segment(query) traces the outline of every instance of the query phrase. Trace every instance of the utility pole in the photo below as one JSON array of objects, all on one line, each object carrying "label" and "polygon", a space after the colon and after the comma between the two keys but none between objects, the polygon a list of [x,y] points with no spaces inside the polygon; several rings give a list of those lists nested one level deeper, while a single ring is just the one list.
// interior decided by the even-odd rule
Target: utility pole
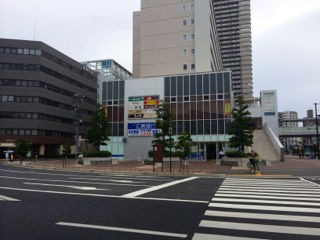
[{"label": "utility pole", "polygon": [[81,107],[81,102],[83,102],[84,98],[84,97],[81,93],[77,93],[75,94],[74,95],[74,104],[73,104],[75,115],[75,159],[77,159],[80,152],[80,140],[81,142],[80,128],[82,123],[82,119],[81,112],[82,114]]},{"label": "utility pole", "polygon": [[317,107],[317,103],[314,103],[315,107],[315,113],[316,129],[316,143],[317,153],[318,159],[320,159],[319,152],[319,133],[318,126],[319,128],[318,120]]}]

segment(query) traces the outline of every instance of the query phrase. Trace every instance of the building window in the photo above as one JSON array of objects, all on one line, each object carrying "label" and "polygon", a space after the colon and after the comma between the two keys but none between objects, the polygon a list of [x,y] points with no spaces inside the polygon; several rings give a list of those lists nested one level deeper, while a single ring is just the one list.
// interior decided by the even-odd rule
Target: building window
[{"label": "building window", "polygon": [[187,70],[187,64],[183,64],[183,70]]},{"label": "building window", "polygon": [[182,53],[184,57],[185,56],[189,53],[188,52],[187,49],[183,49]]},{"label": "building window", "polygon": [[190,36],[191,39],[195,39],[195,34],[193,32]]},{"label": "building window", "polygon": [[183,5],[182,7],[182,11],[185,12],[189,11],[188,10],[188,6],[187,5]]},{"label": "building window", "polygon": [[187,20],[185,18],[182,22],[182,25],[185,26],[187,25]]},{"label": "building window", "polygon": [[191,23],[193,26],[195,22],[194,18],[191,18]]},{"label": "building window", "polygon": [[191,64],[191,69],[194,70],[195,68],[195,64]]},{"label": "building window", "polygon": [[187,40],[187,34],[183,34],[182,37],[183,40]]},{"label": "building window", "polygon": [[194,55],[195,55],[195,49],[191,49],[191,54]]}]

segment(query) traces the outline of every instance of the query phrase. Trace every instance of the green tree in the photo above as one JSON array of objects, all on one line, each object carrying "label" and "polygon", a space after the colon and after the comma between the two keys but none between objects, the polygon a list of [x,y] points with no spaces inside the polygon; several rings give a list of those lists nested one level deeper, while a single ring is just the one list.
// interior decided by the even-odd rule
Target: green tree
[{"label": "green tree", "polygon": [[18,156],[20,159],[20,163],[21,165],[23,161],[27,156],[28,152],[31,151],[32,145],[33,144],[29,141],[25,139],[17,139],[15,143],[16,148],[16,152]]},{"label": "green tree", "polygon": [[188,133],[183,133],[182,135],[178,136],[178,141],[176,145],[175,146],[176,150],[178,153],[181,159],[185,160],[191,153],[192,139],[190,134]]},{"label": "green tree", "polygon": [[92,143],[95,147],[96,151],[99,151],[99,146],[102,145],[107,145],[106,141],[110,140],[108,136],[108,124],[105,109],[100,105],[102,104],[97,104],[96,110],[92,117],[89,130],[88,131],[88,135],[87,135],[89,143]]},{"label": "green tree", "polygon": [[235,106],[232,111],[232,122],[231,120],[229,135],[230,133],[231,137],[229,141],[229,146],[232,147],[237,148],[240,152],[244,152],[244,147],[247,146],[252,146],[253,142],[253,130],[250,123],[251,123],[251,116],[246,103],[243,97],[239,97],[235,102]]},{"label": "green tree", "polygon": [[162,101],[161,102],[156,111],[157,116],[156,123],[156,128],[160,130],[159,131],[154,137],[153,144],[162,144],[164,148],[164,149],[172,147],[173,142],[171,137],[172,135],[172,124],[171,112],[169,103]]}]

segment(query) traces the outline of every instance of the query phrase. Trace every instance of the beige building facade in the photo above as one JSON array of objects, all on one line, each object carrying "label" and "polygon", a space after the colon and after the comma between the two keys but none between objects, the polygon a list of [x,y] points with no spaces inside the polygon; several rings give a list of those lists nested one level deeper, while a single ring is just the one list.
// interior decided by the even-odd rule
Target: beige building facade
[{"label": "beige building facade", "polygon": [[[219,0],[141,0],[141,11],[134,12],[133,17],[133,78],[140,78],[164,75],[177,74],[184,74],[211,71],[233,70],[233,78],[232,83],[235,96],[242,95],[248,99],[252,98],[252,81],[251,38],[250,15],[250,1],[238,0],[225,1]],[[247,24],[241,25],[242,19]],[[244,70],[242,65],[247,66]]]}]

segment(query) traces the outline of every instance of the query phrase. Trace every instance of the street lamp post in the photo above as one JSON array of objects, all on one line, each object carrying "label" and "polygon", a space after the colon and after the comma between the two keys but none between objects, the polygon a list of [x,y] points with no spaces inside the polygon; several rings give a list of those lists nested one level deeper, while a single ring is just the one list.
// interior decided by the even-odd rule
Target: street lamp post
[{"label": "street lamp post", "polygon": [[75,157],[77,160],[78,155],[80,152],[80,126],[82,122],[81,115],[81,103],[84,99],[84,97],[81,93],[78,93],[74,94],[74,104],[73,104],[75,115]]},{"label": "street lamp post", "polygon": [[169,127],[169,145],[170,143],[169,147],[170,153],[169,159],[170,171],[171,174],[172,168],[172,159],[171,157],[172,153],[171,148],[172,150],[172,127]]},{"label": "street lamp post", "polygon": [[315,113],[316,129],[316,143],[317,153],[318,159],[320,159],[319,152],[319,131],[318,129],[319,125],[318,121],[317,106],[319,104],[315,103],[314,102],[315,108]]}]

